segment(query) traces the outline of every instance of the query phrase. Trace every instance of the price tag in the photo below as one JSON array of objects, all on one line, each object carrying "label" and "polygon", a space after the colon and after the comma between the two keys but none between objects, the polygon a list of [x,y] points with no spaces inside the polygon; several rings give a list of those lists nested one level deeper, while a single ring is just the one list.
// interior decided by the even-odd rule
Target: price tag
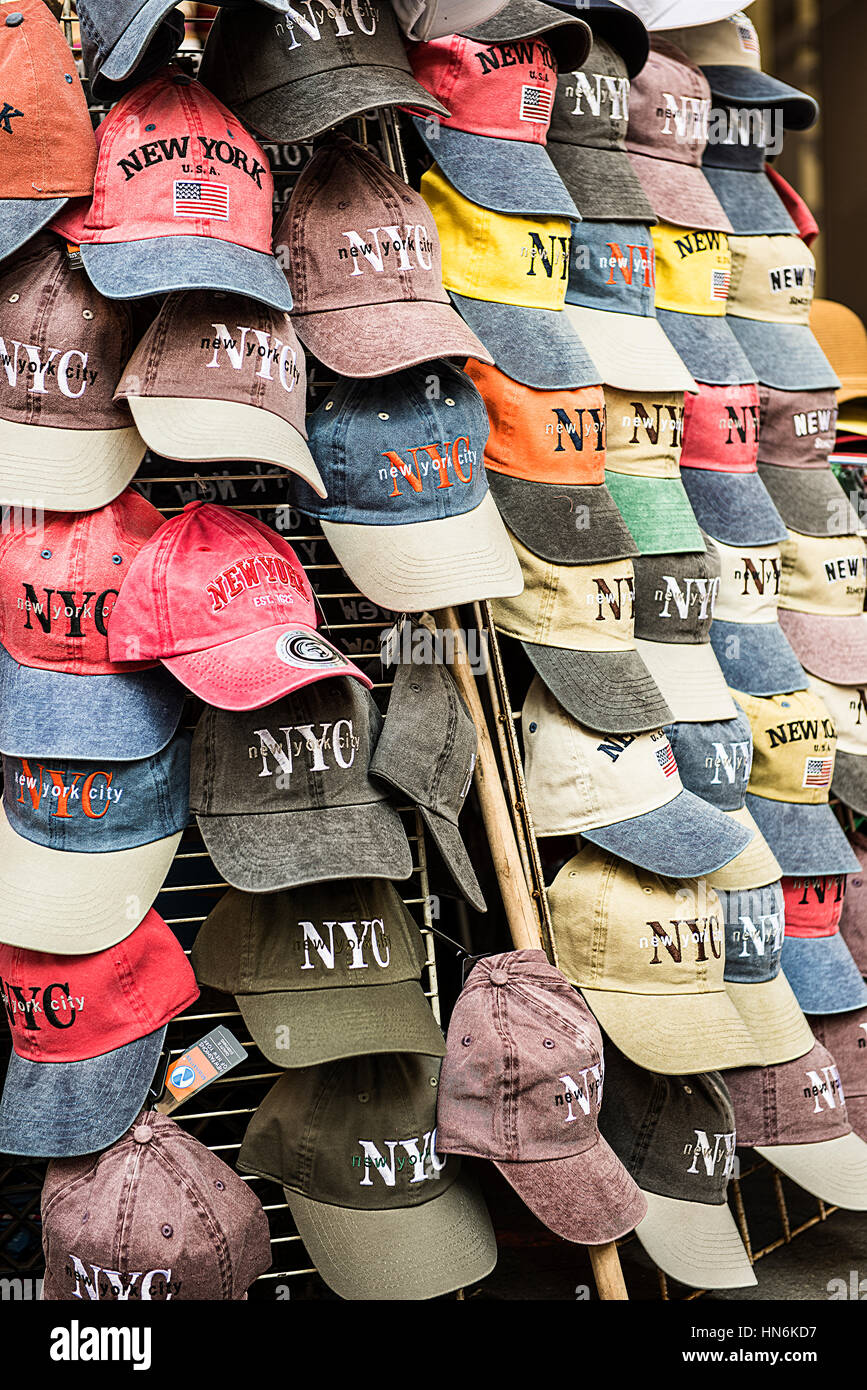
[{"label": "price tag", "polygon": [[169,1114],[187,1099],[236,1066],[249,1055],[228,1029],[221,1025],[214,1029],[179,1057],[168,1065],[161,1097],[154,1109],[161,1113]]}]

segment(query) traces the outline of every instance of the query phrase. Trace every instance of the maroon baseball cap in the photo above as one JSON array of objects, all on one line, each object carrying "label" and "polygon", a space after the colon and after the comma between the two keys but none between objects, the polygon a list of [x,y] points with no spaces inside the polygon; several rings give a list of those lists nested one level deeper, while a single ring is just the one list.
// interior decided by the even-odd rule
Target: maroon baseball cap
[{"label": "maroon baseball cap", "polygon": [[852,874],[848,877],[839,930],[863,976],[867,974],[867,836],[859,830],[849,837],[851,847],[861,866],[861,872]]},{"label": "maroon baseball cap", "polygon": [[424,199],[369,151],[340,132],[320,148],[301,173],[274,237],[277,254],[288,256],[288,274],[294,299],[293,319],[299,338],[321,362],[342,375],[363,378],[383,376],[439,357],[473,357],[492,365],[493,358],[452,307],[442,283],[440,242],[433,214]]},{"label": "maroon baseball cap", "polygon": [[816,1016],[810,1020],[815,1037],[835,1058],[845,1092],[847,1113],[853,1129],[861,1139],[867,1139],[867,1007],[840,1014]]},{"label": "maroon baseball cap", "polygon": [[801,1059],[768,1067],[729,1070],[725,1079],[733,1103],[738,1144],[751,1147],[808,1192],[826,1202],[852,1210],[867,1210],[867,1143],[855,1134],[848,1116],[841,1077],[833,1056],[819,1043]]},{"label": "maroon baseball cap", "polygon": [[452,1013],[440,1082],[437,1116],[439,1150],[491,1160],[530,1209],[551,1230],[566,1239],[591,1245],[611,1241],[630,1232],[647,1213],[646,1199],[597,1128],[604,1078],[602,1039],[598,1024],[581,998],[541,950],[519,950],[482,958],[473,969]]},{"label": "maroon baseball cap", "polygon": [[838,410],[836,390],[784,391],[760,384],[758,388],[761,418],[758,455],[759,462],[798,469],[827,467],[835,447]]},{"label": "maroon baseball cap", "polygon": [[41,1209],[46,1270],[42,1296],[45,1301],[87,1300],[113,1301],[242,1300],[251,1284],[272,1265],[268,1222],[258,1198],[230,1167],[168,1117],[145,1109],[121,1138],[104,1152],[49,1163],[42,1194]]}]

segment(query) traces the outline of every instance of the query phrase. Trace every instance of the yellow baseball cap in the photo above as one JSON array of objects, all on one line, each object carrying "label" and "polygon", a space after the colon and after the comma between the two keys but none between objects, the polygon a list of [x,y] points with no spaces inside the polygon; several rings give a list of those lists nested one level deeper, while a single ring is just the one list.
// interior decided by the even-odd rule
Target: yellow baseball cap
[{"label": "yellow baseball cap", "polygon": [[656,262],[656,304],[658,320],[696,380],[707,385],[731,385],[757,382],[756,374],[737,342],[726,320],[726,306],[731,282],[731,254],[728,237],[724,232],[685,228],[661,222],[652,228]]}]

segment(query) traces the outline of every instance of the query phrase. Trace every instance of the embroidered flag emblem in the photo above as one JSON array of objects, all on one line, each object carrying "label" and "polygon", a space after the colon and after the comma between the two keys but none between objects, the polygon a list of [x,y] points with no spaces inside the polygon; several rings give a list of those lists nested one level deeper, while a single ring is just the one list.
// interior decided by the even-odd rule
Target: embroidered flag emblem
[{"label": "embroidered flag emblem", "polygon": [[729,269],[714,269],[712,272],[712,281],[711,296],[713,300],[727,301],[730,291],[731,273]]},{"label": "embroidered flag emblem", "polygon": [[805,766],[805,771],[803,783],[803,787],[825,788],[830,785],[833,768],[833,760],[829,758],[807,758]]},{"label": "embroidered flag emblem", "polygon": [[666,742],[665,747],[656,750],[656,757],[666,777],[669,778],[676,775],[678,770],[675,758],[670,743]]},{"label": "embroidered flag emblem", "polygon": [[757,31],[747,16],[742,13],[733,17],[735,21],[737,34],[744,52],[752,53],[759,55],[760,51]]},{"label": "embroidered flag emblem", "polygon": [[548,88],[524,85],[521,90],[521,99],[519,115],[519,119],[530,122],[546,122],[550,120],[553,102],[553,91]]},{"label": "embroidered flag emblem", "polygon": [[200,217],[228,220],[229,214],[229,191],[227,187],[218,183],[206,181],[175,181],[174,186],[174,216],[195,218]]}]

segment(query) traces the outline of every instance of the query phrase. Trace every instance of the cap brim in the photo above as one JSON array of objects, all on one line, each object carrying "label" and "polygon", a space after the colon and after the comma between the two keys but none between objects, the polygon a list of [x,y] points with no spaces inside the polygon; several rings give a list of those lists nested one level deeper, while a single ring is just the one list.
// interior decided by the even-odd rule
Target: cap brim
[{"label": "cap brim", "polygon": [[815,390],[839,387],[840,383],[832,367],[808,325],[759,321],[730,314],[726,320],[761,383],[776,389],[791,391]]},{"label": "cap brim", "polygon": [[441,1057],[446,1053],[445,1041],[419,983],[415,979],[387,984],[235,995],[236,1002],[257,1046],[270,1063],[283,1068],[307,1067],[354,1056],[399,1052]]},{"label": "cap brim", "polygon": [[443,815],[438,814],[423,806],[419,806],[419,811],[444,863],[464,898],[479,912],[486,912],[487,908],[482,891],[457,825]]},{"label": "cap brim", "polygon": [[11,1052],[0,1107],[0,1152],[36,1157],[67,1158],[100,1151],[112,1144],[127,1130],[141,1110],[160,1060],[166,1027],[115,1050],[89,1060],[60,1063],[34,1062]]},{"label": "cap brim", "polygon": [[606,470],[606,483],[639,549],[642,554],[705,553],[706,546],[682,482],[679,478],[645,477]]},{"label": "cap brim", "polygon": [[642,1189],[647,1205],[647,1214],[636,1228],[636,1234],[647,1254],[664,1273],[684,1284],[693,1288],[725,1289],[751,1287],[758,1283],[735,1221],[727,1204],[713,1205],[668,1197]]},{"label": "cap brim", "polygon": [[737,1067],[759,1065],[760,1049],[724,990],[691,993],[650,995],[586,988],[582,985],[579,990],[604,1030],[628,1059],[653,1072],[670,1075],[686,1075]]},{"label": "cap brim", "polygon": [[485,346],[486,354],[483,360],[495,364],[500,371],[521,384],[544,390],[599,385],[603,381],[601,375],[563,310],[536,309],[484,301],[449,292],[452,301],[463,318]]},{"label": "cap brim", "polygon": [[741,236],[770,235],[798,235],[798,229],[782,200],[764,170],[754,171],[704,166],[703,172],[732,224],[734,234]]},{"label": "cap brim", "polygon": [[741,1017],[762,1050],[762,1066],[773,1066],[798,1059],[812,1050],[816,1041],[790,984],[782,972],[769,981],[750,983],[726,982],[726,990]]},{"label": "cap brim", "polygon": [[427,121],[413,116],[413,123],[428,150],[450,182],[462,196],[483,207],[507,215],[567,217],[576,222],[581,221],[581,215],[543,144],[472,134],[436,122],[436,137],[427,135]]},{"label": "cap brim", "polygon": [[[577,17],[573,6],[566,7],[567,14],[560,15],[558,8],[533,0],[511,0],[508,4],[501,5],[498,11],[482,23],[461,31],[461,35],[482,43],[497,43],[544,35],[546,43],[555,54],[560,72],[581,67],[589,54],[594,34],[585,21]],[[630,33],[637,31],[640,23],[627,15],[623,30]]]},{"label": "cap brim", "polygon": [[218,870],[228,884],[245,892],[269,892],[335,879],[368,878],[407,879],[413,871],[412,853],[398,813],[389,801],[380,800],[358,805],[324,806],[311,810],[215,816],[195,814],[206,847]]},{"label": "cap brim", "polygon": [[163,458],[189,462],[256,461],[281,467],[301,477],[322,499],[328,494],[305,439],[287,420],[261,407],[216,399],[137,396],[126,397],[138,430],[148,447]]},{"label": "cap brim", "polygon": [[730,689],[753,695],[766,696],[789,693],[808,688],[808,678],[778,623],[740,624],[714,619],[710,633],[711,643]]},{"label": "cap brim", "polygon": [[108,759],[121,762],[150,758],[164,748],[178,727],[185,700],[185,692],[162,668],[116,675],[79,675],[19,665],[0,645],[0,752],[16,757],[47,756],[62,759]]},{"label": "cap brim", "polygon": [[[163,664],[189,690],[207,703],[226,710],[249,710],[262,708],[288,694],[324,679],[346,676],[357,679],[368,689],[372,688],[372,681],[312,628],[284,624],[263,629],[208,649],[163,659]],[[287,639],[296,639],[292,644],[296,650],[289,651]]]},{"label": "cap brim", "polygon": [[860,872],[860,865],[831,807],[827,803],[809,804],[778,801],[747,793],[747,806],[778,861],[784,876],[808,878]]},{"label": "cap brim", "polygon": [[804,938],[785,935],[783,944],[781,966],[802,1010],[811,1014],[837,1014],[867,1007],[867,987],[843,937],[836,933],[829,936]]},{"label": "cap brim", "polygon": [[4,505],[37,506],[52,511],[87,511],[99,508],[114,500],[131,482],[145,454],[145,442],[133,426],[107,430],[83,430],[27,425],[0,419],[0,502]]},{"label": "cap brim", "polygon": [[639,391],[680,391],[698,393],[698,385],[656,318],[587,308],[566,302],[565,313],[602,375],[605,384],[622,390]]},{"label": "cap brim", "polygon": [[627,222],[634,221],[651,224],[656,221],[655,213],[625,151],[562,143],[549,138],[547,148],[551,160],[583,218],[595,221]]},{"label": "cap brim", "polygon": [[[353,57],[346,60],[346,65],[319,72],[312,72],[248,100],[232,102],[236,114],[267,140],[292,144],[311,139],[352,117],[387,106],[398,106],[424,110],[442,116],[449,116],[448,109],[415,80],[411,73],[388,64],[366,65]],[[201,76],[207,86],[207,66]]]},{"label": "cap brim", "polygon": [[861,531],[862,522],[843,488],[830,468],[798,468],[782,465],[759,464],[758,469],[761,482],[778,509],[786,526],[802,534],[822,537],[855,535]]},{"label": "cap brim", "polygon": [[867,755],[855,755],[840,751],[838,745],[832,782],[832,793],[859,815],[867,815]]},{"label": "cap brim", "polygon": [[713,537],[728,545],[759,546],[788,540],[788,530],[758,472],[734,473],[686,467],[681,470],[683,485],[699,526]]},{"label": "cap brim", "polygon": [[497,1246],[488,1211],[476,1183],[462,1174],[438,1197],[415,1207],[367,1211],[318,1203],[285,1187],[284,1193],[305,1249],[327,1285],[344,1300],[419,1300],[437,1297],[485,1278],[496,1265]]},{"label": "cap brim", "polygon": [[450,304],[429,300],[402,300],[389,303],[362,305],[345,309],[320,311],[293,316],[293,324],[301,341],[323,364],[339,374],[364,379],[378,378],[424,362],[451,357],[464,359],[469,356],[491,365],[493,360],[488,351]]},{"label": "cap brim", "polygon": [[187,289],[217,290],[243,295],[282,311],[292,310],[292,298],[288,282],[275,257],[212,236],[174,235],[116,243],[82,243],[80,249],[85,270],[98,291],[111,299],[133,299]]},{"label": "cap brim", "polygon": [[860,686],[867,684],[867,614],[854,614],[843,616],[804,613],[781,607],[778,611],[779,624],[802,665],[809,673],[833,684]]},{"label": "cap brim", "polygon": [[727,317],[708,315],[696,315],[657,308],[657,320],[697,382],[710,385],[754,384],[757,380],[757,373],[731,329]]},{"label": "cap brim", "polygon": [[651,732],[673,721],[671,712],[637,651],[598,653],[534,644],[522,641],[521,645],[547,687],[567,713],[587,727],[608,733],[628,733]]},{"label": "cap brim", "polygon": [[633,1230],[646,1212],[646,1202],[630,1174],[604,1138],[600,1134],[592,1147],[577,1154],[541,1161],[493,1161],[495,1166],[529,1209],[546,1227],[564,1239],[582,1244],[597,1245],[618,1239]]},{"label": "cap brim", "polygon": [[8,258],[57,216],[69,200],[65,197],[49,199],[0,199],[0,260]]},{"label": "cap brim", "polygon": [[580,832],[583,838],[641,868],[665,877],[694,878],[711,873],[728,863],[743,851],[750,841],[752,832],[692,793],[684,789],[668,802],[652,811],[609,825]]},{"label": "cap brim", "polygon": [[534,482],[499,472],[489,466],[487,478],[499,512],[511,532],[534,554],[546,560],[564,564],[587,564],[636,556],[639,552],[606,484],[560,485]]},{"label": "cap brim", "polygon": [[146,0],[145,4],[137,5],[135,13],[106,58],[100,70],[102,76],[110,82],[120,82],[130,76],[141,60],[148,46],[162,22],[173,10],[177,0]]},{"label": "cap brim", "polygon": [[814,98],[765,72],[741,65],[705,65],[702,69],[710,85],[712,97],[729,105],[762,108],[780,108],[785,128],[800,131],[812,128],[818,116],[820,106]]},{"label": "cap brim", "polygon": [[523,591],[524,583],[520,563],[489,491],[471,512],[412,523],[388,526],[321,521],[323,533],[349,577],[365,597],[384,609],[417,612],[486,599],[517,596]]},{"label": "cap brim", "polygon": [[750,831],[754,837],[743,851],[721,868],[709,875],[710,886],[727,891],[739,891],[763,887],[775,882],[781,877],[780,866],[747,808],[743,807],[735,810],[722,811],[726,818]]},{"label": "cap brim", "polygon": [[665,643],[635,638],[636,647],[672,712],[674,720],[692,723],[720,721],[737,718],[737,711],[710,643]]},{"label": "cap brim", "polygon": [[650,156],[629,151],[628,156],[658,219],[678,226],[731,233],[733,229],[729,219],[701,168],[691,164]]},{"label": "cap brim", "polygon": [[757,1146],[754,1151],[808,1192],[828,1204],[851,1210],[867,1210],[867,1143],[851,1133],[820,1142],[800,1145]]}]

